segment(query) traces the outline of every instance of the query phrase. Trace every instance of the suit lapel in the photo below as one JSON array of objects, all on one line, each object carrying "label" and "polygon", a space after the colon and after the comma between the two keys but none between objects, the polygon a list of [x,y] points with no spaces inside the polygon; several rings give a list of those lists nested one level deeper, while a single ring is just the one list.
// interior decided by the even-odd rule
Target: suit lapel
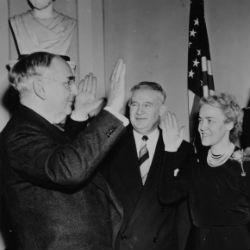
[{"label": "suit lapel", "polygon": [[119,154],[117,157],[119,160],[119,164],[117,164],[117,169],[116,167],[117,174],[122,182],[122,186],[125,188],[127,195],[134,203],[137,202],[139,194],[140,194],[142,188],[142,184],[139,167],[138,166],[138,160],[135,143],[132,130],[133,129],[129,128],[126,133],[123,137],[120,144],[119,145],[120,149],[119,150]]},{"label": "suit lapel", "polygon": [[160,132],[156,147],[152,162],[148,174],[143,190],[150,188],[152,182],[155,182],[155,177],[158,172],[159,172],[159,168],[160,168],[162,164],[161,164],[163,157],[162,157],[164,153],[164,145],[161,132]]},{"label": "suit lapel", "polygon": [[133,223],[134,219],[141,215],[141,211],[147,211],[148,207],[148,200],[150,199],[151,195],[155,195],[156,189],[160,174],[160,169],[162,166],[162,162],[164,151],[164,146],[161,133],[160,133],[158,141],[156,147],[152,163],[145,183],[142,189],[140,194],[140,198],[138,199],[133,213],[131,216],[130,224]]}]

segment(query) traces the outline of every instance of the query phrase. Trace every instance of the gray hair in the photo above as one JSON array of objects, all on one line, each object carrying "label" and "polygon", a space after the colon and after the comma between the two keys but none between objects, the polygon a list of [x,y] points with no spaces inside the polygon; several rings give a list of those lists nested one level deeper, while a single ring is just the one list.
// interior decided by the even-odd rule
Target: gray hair
[{"label": "gray hair", "polygon": [[162,94],[163,98],[163,102],[165,102],[166,98],[166,93],[164,89],[163,89],[161,85],[155,82],[154,82],[145,81],[141,82],[132,87],[130,91],[133,93],[134,91],[142,89],[148,89],[152,90],[157,91]]},{"label": "gray hair", "polygon": [[9,73],[9,80],[11,84],[14,88],[20,92],[21,91],[27,88],[27,86],[25,86],[25,80],[26,80],[31,77],[38,75],[40,75],[38,69],[44,68],[48,68],[50,66],[53,59],[60,56],[58,56],[54,54],[46,52],[36,52],[31,54],[23,56],[11,69]]}]

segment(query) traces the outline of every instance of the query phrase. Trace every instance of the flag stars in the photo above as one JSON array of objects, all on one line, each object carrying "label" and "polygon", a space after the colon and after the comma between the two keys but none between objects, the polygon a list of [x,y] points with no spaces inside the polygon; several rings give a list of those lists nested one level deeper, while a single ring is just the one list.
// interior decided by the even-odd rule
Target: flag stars
[{"label": "flag stars", "polygon": [[198,66],[200,62],[196,59],[193,61],[193,66],[195,67],[199,67]]},{"label": "flag stars", "polygon": [[193,78],[194,74],[194,73],[191,69],[188,74],[188,78],[189,77]]},{"label": "flag stars", "polygon": [[197,33],[193,28],[190,32],[190,36],[195,37],[196,32]]},{"label": "flag stars", "polygon": [[200,56],[201,54],[201,50],[197,49],[196,52],[197,50],[197,55]]},{"label": "flag stars", "polygon": [[197,26],[199,26],[199,19],[197,17],[194,21],[194,25]]},{"label": "flag stars", "polygon": [[188,45],[189,49],[191,47],[192,43],[193,42],[189,42]]}]

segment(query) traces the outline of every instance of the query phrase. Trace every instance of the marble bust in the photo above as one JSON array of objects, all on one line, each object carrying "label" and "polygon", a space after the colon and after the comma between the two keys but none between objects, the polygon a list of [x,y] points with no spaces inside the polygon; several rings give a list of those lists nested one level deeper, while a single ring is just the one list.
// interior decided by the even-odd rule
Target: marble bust
[{"label": "marble bust", "polygon": [[19,15],[16,15],[10,18],[10,25],[18,48],[19,55],[31,53],[37,51],[45,51],[61,55],[65,55],[68,56],[68,52],[70,47],[73,36],[76,31],[76,20],[63,14],[58,12],[54,9],[54,5],[53,0],[29,0],[29,2],[31,9]]}]

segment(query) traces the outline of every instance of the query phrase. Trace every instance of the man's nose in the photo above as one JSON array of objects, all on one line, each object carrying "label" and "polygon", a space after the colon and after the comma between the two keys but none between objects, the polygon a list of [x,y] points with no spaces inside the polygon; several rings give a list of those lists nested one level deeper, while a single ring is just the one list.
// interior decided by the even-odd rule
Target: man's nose
[{"label": "man's nose", "polygon": [[142,114],[144,112],[143,105],[138,105],[136,112],[138,114]]}]

